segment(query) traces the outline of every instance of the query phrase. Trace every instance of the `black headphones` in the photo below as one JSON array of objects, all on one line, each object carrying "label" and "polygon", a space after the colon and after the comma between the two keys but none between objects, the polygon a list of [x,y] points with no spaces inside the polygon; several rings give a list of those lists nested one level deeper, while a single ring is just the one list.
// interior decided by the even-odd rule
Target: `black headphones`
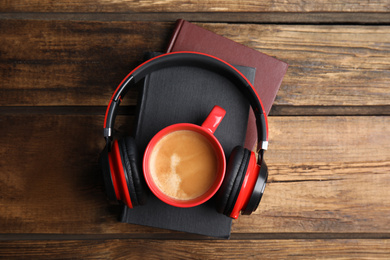
[{"label": "black headphones", "polygon": [[112,96],[107,108],[104,121],[104,137],[106,141],[106,145],[100,156],[99,160],[103,174],[107,196],[111,201],[122,201],[130,208],[146,203],[147,191],[140,160],[143,156],[139,156],[133,137],[128,137],[118,140],[112,140],[112,130],[119,105],[128,90],[147,75],[160,69],[173,66],[191,66],[203,68],[220,74],[231,80],[248,100],[255,114],[258,140],[258,149],[257,153],[248,150],[240,146],[236,146],[231,153],[227,166],[224,180],[216,196],[216,211],[236,219],[240,213],[248,215],[255,211],[263,195],[268,175],[268,170],[263,157],[268,145],[268,127],[267,118],[260,99],[252,85],[245,76],[230,64],[216,57],[207,54],[195,52],[172,52],[155,57],[141,64],[128,74],[119,85]]}]

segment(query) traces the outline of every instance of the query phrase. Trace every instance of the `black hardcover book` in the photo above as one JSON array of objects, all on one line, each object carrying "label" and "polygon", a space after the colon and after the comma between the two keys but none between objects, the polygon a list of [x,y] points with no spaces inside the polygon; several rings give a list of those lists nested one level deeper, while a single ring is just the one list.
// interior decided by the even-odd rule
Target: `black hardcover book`
[{"label": "black hardcover book", "polygon": [[[247,123],[248,121],[249,104],[238,88],[225,77],[211,71],[194,67],[168,67],[152,73],[145,78],[138,102],[138,115],[134,134],[139,152],[143,156],[147,144],[156,133],[168,125],[185,122],[201,125],[215,105],[220,106],[226,110],[226,115],[216,131],[215,135],[223,147],[227,158],[234,147],[238,145],[244,146]],[[207,202],[199,206],[191,208],[178,208],[163,203],[150,193],[147,204],[131,209],[124,206],[121,218],[122,222],[149,226],[192,233],[221,238],[229,238],[232,220],[228,217],[218,213],[215,208],[215,202],[213,198]],[[255,69],[250,67],[236,66],[250,81],[254,81]]]}]

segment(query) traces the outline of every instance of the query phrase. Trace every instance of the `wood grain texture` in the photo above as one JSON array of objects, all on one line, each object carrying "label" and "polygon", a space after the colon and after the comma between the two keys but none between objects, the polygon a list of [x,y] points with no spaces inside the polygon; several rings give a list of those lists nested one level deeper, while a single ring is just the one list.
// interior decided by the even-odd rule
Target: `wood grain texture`
[{"label": "wood grain texture", "polygon": [[[213,0],[207,1],[185,0],[150,1],[142,0],[62,0],[56,1],[0,0],[0,258],[11,259],[97,259],[158,258],[207,259],[390,259],[390,141],[388,137],[390,132],[390,0],[336,1]],[[105,107],[113,91],[125,75],[143,60],[143,52],[165,50],[177,18],[184,18],[216,33],[284,61],[290,64],[269,119],[270,141],[266,157],[270,172],[266,191],[258,210],[250,216],[242,216],[233,222],[231,239],[226,241],[190,234],[117,222],[118,207],[109,204],[104,193],[97,160],[103,146],[102,125]],[[118,137],[131,132],[137,92],[132,90],[126,98],[117,119]]]},{"label": "wood grain texture", "polygon": [[[270,149],[265,156],[270,169],[269,183],[259,208],[252,216],[242,216],[233,223],[233,233],[292,233],[296,232],[313,233],[323,232],[328,233],[377,233],[378,235],[390,233],[390,201],[384,199],[390,196],[389,186],[390,182],[390,139],[385,137],[389,135],[390,117],[270,117]],[[108,204],[105,198],[97,160],[104,143],[101,132],[103,116],[61,115],[30,115],[1,115],[0,131],[2,135],[0,141],[0,203],[2,210],[0,214],[0,233],[39,234],[127,234],[142,238],[143,234],[164,233],[172,233],[169,231],[120,223],[116,220],[118,213],[117,208]],[[129,133],[131,128],[131,118],[119,116],[117,127],[121,134]],[[177,237],[185,238],[186,234],[178,233]]]},{"label": "wood grain texture", "polygon": [[378,25],[390,25],[390,15],[386,12],[259,12],[200,12],[179,12],[157,13],[153,12],[131,13],[121,13],[109,12],[99,13],[91,12],[85,13],[63,12],[59,13],[45,12],[12,12],[0,13],[0,20],[10,19],[19,20],[44,20],[95,21],[140,21],[171,22],[180,18],[188,21],[197,22],[213,22],[236,23],[258,23],[275,24],[279,23],[284,24],[357,24],[367,25],[371,24]]},{"label": "wood grain texture", "polygon": [[[322,106],[343,105],[377,105],[387,103],[390,93],[389,89],[390,65],[389,57],[390,49],[390,27],[350,26],[286,26],[272,25],[260,26],[254,25],[232,26],[230,30],[226,30],[226,26],[221,24],[214,25],[201,24],[207,29],[262,52],[278,58],[288,63],[289,68],[274,104],[279,105],[298,105],[307,106],[315,103]],[[377,94],[379,98],[370,99]]]},{"label": "wood grain texture", "polygon": [[66,259],[72,258],[76,255],[81,259],[130,259],[165,259],[169,258],[182,259],[315,259],[319,258],[324,259],[388,259],[390,255],[390,245],[387,240],[367,240],[352,239],[348,240],[248,240],[244,241],[236,240],[224,241],[208,240],[204,241],[160,240],[130,240],[76,241],[7,241],[0,243],[0,250],[3,256],[7,258],[56,258]]},{"label": "wood grain texture", "polygon": [[[0,105],[7,106],[31,105],[48,106],[106,105],[113,91],[125,75],[143,60],[142,53],[149,51],[163,51],[166,47],[173,29],[173,23],[146,22],[100,22],[3,20],[0,24],[0,67],[2,71],[0,78]],[[390,26],[319,26],[236,24],[216,24],[202,23],[198,24],[214,32],[284,61],[290,65],[274,104],[278,106],[388,106],[390,101],[389,83],[390,79]],[[127,105],[136,103],[134,92],[128,95],[125,101]]]},{"label": "wood grain texture", "polygon": [[[55,105],[61,104],[69,106],[77,104],[86,105],[107,103],[116,87],[127,73],[143,60],[143,53],[149,51],[162,51],[162,45],[169,40],[169,30],[174,25],[158,24],[151,26],[147,23],[114,23],[64,22],[16,21],[1,21],[0,30],[3,34],[0,41],[1,68],[3,72],[1,76],[1,105],[28,105]],[[104,95],[105,101],[101,100]]]},{"label": "wood grain texture", "polygon": [[333,0],[329,1],[321,0],[309,1],[295,0],[291,1],[281,0],[269,0],[265,1],[249,0],[238,1],[234,0],[214,0],[202,2],[195,0],[168,0],[164,1],[132,0],[82,0],[84,1],[70,0],[52,1],[48,0],[32,2],[27,0],[14,0],[12,1],[2,0],[0,4],[0,11],[3,12],[360,12],[385,12],[390,10],[390,4],[388,0],[382,0],[370,1],[368,0],[358,1],[349,0],[341,2]]}]

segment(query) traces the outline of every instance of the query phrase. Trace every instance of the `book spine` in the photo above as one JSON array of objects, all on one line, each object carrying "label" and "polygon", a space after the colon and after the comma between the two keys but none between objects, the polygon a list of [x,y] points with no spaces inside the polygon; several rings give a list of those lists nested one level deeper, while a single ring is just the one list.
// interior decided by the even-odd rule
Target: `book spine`
[{"label": "book spine", "polygon": [[166,52],[167,53],[171,52],[178,36],[183,25],[185,21],[182,19],[178,19],[176,22],[175,28],[170,40]]}]

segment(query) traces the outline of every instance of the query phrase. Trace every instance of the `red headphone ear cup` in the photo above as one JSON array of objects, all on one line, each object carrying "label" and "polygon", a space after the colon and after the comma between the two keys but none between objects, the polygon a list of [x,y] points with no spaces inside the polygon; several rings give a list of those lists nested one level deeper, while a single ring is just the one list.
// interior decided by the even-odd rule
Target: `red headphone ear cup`
[{"label": "red headphone ear cup", "polygon": [[233,209],[236,201],[244,179],[250,157],[250,151],[240,146],[236,146],[231,153],[228,163],[225,178],[217,194],[216,199],[217,204],[216,205],[217,211],[225,215],[230,216]]},{"label": "red headphone ear cup", "polygon": [[265,162],[265,160],[262,160],[261,168],[257,177],[256,183],[248,202],[245,208],[242,212],[243,215],[249,215],[256,210],[261,200],[266,184],[268,176],[268,168]]},{"label": "red headphone ear cup", "polygon": [[112,175],[110,168],[109,160],[108,155],[108,150],[107,146],[106,146],[101,153],[99,157],[99,163],[101,171],[102,171],[103,179],[105,186],[105,191],[107,196],[109,200],[113,202],[117,202],[117,197],[115,191]]},{"label": "red headphone ear cup", "polygon": [[118,141],[119,150],[122,163],[130,196],[131,201],[133,206],[142,205],[146,203],[147,195],[146,189],[141,169],[141,162],[139,159],[138,152],[135,141],[132,137],[126,137]]}]

